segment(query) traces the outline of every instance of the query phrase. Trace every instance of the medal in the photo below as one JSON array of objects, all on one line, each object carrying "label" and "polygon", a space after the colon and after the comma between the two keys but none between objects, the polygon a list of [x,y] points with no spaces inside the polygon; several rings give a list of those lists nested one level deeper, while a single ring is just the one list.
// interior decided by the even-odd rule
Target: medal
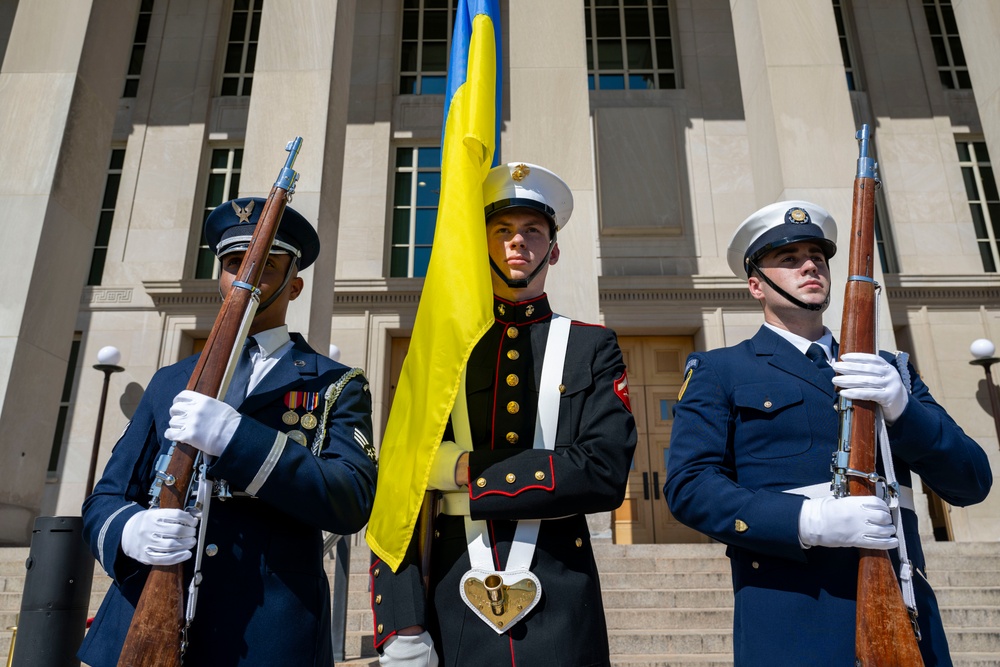
[{"label": "medal", "polygon": [[286,434],[288,438],[293,440],[303,446],[307,446],[308,441],[304,433],[298,430],[292,430]]},{"label": "medal", "polygon": [[289,410],[282,415],[282,421],[287,425],[292,426],[299,422],[299,417],[297,413],[293,410]]},{"label": "medal", "polygon": [[319,392],[306,392],[303,396],[303,407],[307,410],[306,414],[301,417],[301,424],[303,428],[311,430],[317,427],[318,420],[312,413],[318,405],[320,396]]},{"label": "medal", "polygon": [[285,405],[290,409],[282,415],[282,420],[286,425],[293,426],[299,422],[299,417],[296,410],[302,403],[304,397],[303,392],[291,391],[285,395],[284,400]]}]

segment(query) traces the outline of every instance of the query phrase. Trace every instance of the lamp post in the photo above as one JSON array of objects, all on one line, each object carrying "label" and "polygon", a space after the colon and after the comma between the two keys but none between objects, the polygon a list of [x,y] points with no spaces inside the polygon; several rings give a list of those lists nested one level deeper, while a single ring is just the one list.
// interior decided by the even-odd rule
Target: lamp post
[{"label": "lamp post", "polygon": [[984,368],[988,395],[998,440],[1000,440],[1000,397],[997,386],[993,380],[990,368],[993,364],[1000,362],[1000,358],[993,356],[995,352],[995,345],[988,339],[977,339],[970,345],[970,352],[975,358],[968,363],[972,365],[978,365]]},{"label": "lamp post", "polygon": [[112,346],[104,346],[98,352],[98,363],[92,367],[104,373],[103,387],[99,405],[97,421],[85,491],[85,497],[90,495],[93,489],[98,455],[110,379],[113,373],[125,371],[123,367],[117,365],[122,357],[119,350]]}]

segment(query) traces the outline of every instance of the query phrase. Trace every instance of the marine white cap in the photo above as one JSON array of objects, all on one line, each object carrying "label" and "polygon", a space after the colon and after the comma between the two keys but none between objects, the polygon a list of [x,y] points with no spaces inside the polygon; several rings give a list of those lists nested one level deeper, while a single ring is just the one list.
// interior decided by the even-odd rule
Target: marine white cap
[{"label": "marine white cap", "polygon": [[750,272],[749,261],[756,261],[766,253],[781,246],[802,241],[815,240],[822,248],[828,260],[836,253],[837,230],[835,221],[827,210],[813,203],[799,200],[789,200],[768,205],[753,213],[740,224],[729,243],[727,254],[728,265],[738,278],[747,278]]},{"label": "marine white cap", "polygon": [[484,195],[485,213],[487,217],[504,209],[516,207],[528,207],[542,212],[554,223],[557,229],[562,229],[570,218],[573,208],[573,197],[568,185],[553,172],[540,166],[528,163],[511,162],[494,168],[487,175],[484,185]]}]

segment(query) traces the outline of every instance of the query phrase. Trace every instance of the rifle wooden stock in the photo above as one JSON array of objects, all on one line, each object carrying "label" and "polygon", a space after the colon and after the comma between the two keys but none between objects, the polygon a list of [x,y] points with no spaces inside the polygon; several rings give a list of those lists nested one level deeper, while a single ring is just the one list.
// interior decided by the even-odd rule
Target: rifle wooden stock
[{"label": "rifle wooden stock", "polygon": [[[888,552],[861,548],[858,578],[856,626],[856,655],[859,667],[922,667],[923,663],[915,635]],[[841,334],[840,353],[857,352],[876,353],[876,285],[874,281],[874,209],[876,182],[875,177],[861,177],[860,170],[854,185],[848,276],[845,295]],[[876,403],[869,401],[854,401],[850,437],[851,446],[849,468],[866,472],[876,471]],[[850,495],[875,495],[875,484],[862,477],[850,476],[848,486]],[[865,135],[861,150],[867,150],[867,127],[862,130]]]},{"label": "rifle wooden stock", "polygon": [[[171,566],[152,566],[134,614],[118,663],[118,667],[181,667],[181,645],[184,620],[184,563]],[[230,360],[235,350],[241,350],[245,339],[241,325],[248,308],[253,307],[251,290],[234,287],[229,290],[187,386],[191,390],[213,397],[220,397]],[[237,275],[237,281],[258,287],[288,198],[288,192],[294,185],[294,178],[289,188],[273,187],[268,197]],[[161,487],[159,499],[161,508],[183,509],[187,502],[187,493],[194,471],[194,464],[198,451],[190,445],[178,442],[166,471],[176,481],[168,486],[165,482]],[[288,171],[299,148],[297,143],[286,167]]]}]

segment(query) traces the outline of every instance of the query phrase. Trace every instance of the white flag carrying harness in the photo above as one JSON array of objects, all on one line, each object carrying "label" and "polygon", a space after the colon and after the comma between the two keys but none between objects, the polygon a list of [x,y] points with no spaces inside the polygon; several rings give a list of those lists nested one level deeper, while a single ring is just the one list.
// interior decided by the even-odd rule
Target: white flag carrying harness
[{"label": "white flag carrying harness", "polygon": [[[501,635],[528,614],[541,598],[542,588],[539,579],[530,570],[541,520],[518,520],[505,570],[494,569],[486,521],[473,521],[466,513],[465,524],[471,568],[462,578],[459,592],[464,602],[488,625]],[[534,434],[533,448],[554,450],[560,398],[559,387],[562,377],[571,321],[567,318],[553,314],[549,329],[542,369]],[[473,448],[464,386],[458,393],[452,419],[456,442],[469,452]]]}]

